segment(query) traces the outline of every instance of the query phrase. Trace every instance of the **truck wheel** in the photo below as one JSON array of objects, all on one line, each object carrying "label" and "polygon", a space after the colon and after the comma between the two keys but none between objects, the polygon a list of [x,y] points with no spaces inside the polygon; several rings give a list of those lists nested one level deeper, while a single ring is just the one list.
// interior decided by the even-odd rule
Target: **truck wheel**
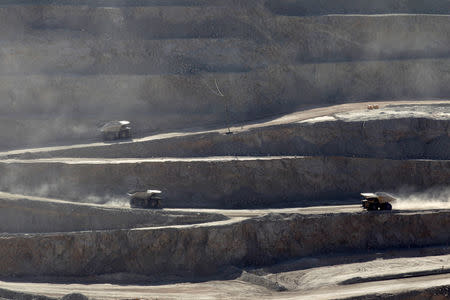
[{"label": "truck wheel", "polygon": [[370,211],[378,210],[378,208],[379,208],[377,203],[370,203],[367,210]]},{"label": "truck wheel", "polygon": [[380,210],[392,210],[392,205],[389,203],[384,203],[380,204]]},{"label": "truck wheel", "polygon": [[157,208],[158,206],[158,200],[156,199],[151,199],[151,208]]},{"label": "truck wheel", "polygon": [[155,201],[157,201],[156,209],[157,208],[159,209],[162,208],[160,200],[159,199]]},{"label": "truck wheel", "polygon": [[118,137],[121,139],[122,138],[130,138],[131,135],[129,130],[123,130],[118,133]]},{"label": "truck wheel", "polygon": [[392,205],[390,203],[386,203],[385,206],[385,210],[390,210],[388,211],[392,210]]},{"label": "truck wheel", "polygon": [[138,198],[131,198],[130,201],[130,207],[133,208],[142,208],[143,206],[142,200]]},{"label": "truck wheel", "polygon": [[113,139],[111,134],[110,132],[106,132],[104,133],[103,134],[103,140],[108,141]]}]

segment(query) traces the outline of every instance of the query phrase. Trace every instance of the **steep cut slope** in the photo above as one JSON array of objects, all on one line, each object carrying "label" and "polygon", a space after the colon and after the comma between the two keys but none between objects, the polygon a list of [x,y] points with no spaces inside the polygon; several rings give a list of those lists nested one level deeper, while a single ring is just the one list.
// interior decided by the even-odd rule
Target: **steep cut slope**
[{"label": "steep cut slope", "polygon": [[[92,138],[96,136],[99,125],[111,119],[128,119],[134,122],[137,133],[241,122],[313,106],[378,99],[399,99],[448,98],[450,94],[448,83],[450,24],[443,1],[401,3],[387,0],[386,5],[345,1],[342,13],[353,13],[347,8],[354,7],[360,15],[329,15],[341,4],[323,3],[319,5],[301,1],[197,1],[143,1],[28,1],[0,3],[0,100],[2,149]],[[320,13],[302,13],[289,5],[304,5]],[[285,16],[272,5],[294,12],[295,16]],[[409,13],[405,14],[371,15],[382,7],[388,13]]]},{"label": "steep cut slope", "polygon": [[336,157],[269,157],[222,157],[194,158],[116,159],[72,159],[14,160],[0,161],[1,180],[0,190],[21,194],[47,196],[75,201],[88,202],[94,197],[101,203],[108,202],[111,197],[126,198],[126,192],[135,189],[158,188],[163,190],[166,199],[163,203],[165,207],[241,208],[262,207],[281,207],[299,205],[306,206],[336,203],[348,203],[350,199],[358,200],[359,192],[377,190],[394,191],[400,188],[414,188],[420,190],[445,187],[449,185],[450,171],[450,160],[396,160]]},{"label": "steep cut slope", "polygon": [[[210,275],[220,272],[221,268],[232,265],[237,266],[270,264],[285,259],[321,253],[362,250],[368,247],[375,249],[384,249],[390,247],[417,247],[448,243],[449,211],[422,213],[369,214],[365,213],[355,214],[307,215],[273,214],[246,220],[231,220],[207,224],[124,230],[63,233],[43,233],[24,235],[0,235],[0,276],[46,275],[61,276],[86,276],[98,274],[126,272],[152,276],[177,275]],[[109,255],[100,255],[105,252]]]},{"label": "steep cut slope", "polygon": [[423,0],[381,0],[377,1],[365,0],[356,1],[348,0],[323,0],[319,1],[311,0],[267,0],[265,3],[267,7],[271,9],[274,13],[297,16],[334,14],[380,14],[393,13],[400,14],[411,13],[415,14],[419,13],[426,14],[448,14],[450,10],[448,6],[448,1],[444,0],[425,1]]}]

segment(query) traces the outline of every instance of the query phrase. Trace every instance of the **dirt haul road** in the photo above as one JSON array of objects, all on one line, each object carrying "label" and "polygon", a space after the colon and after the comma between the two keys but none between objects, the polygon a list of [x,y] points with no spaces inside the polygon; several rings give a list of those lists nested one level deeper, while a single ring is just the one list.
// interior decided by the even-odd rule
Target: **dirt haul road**
[{"label": "dirt haul road", "polygon": [[[308,299],[324,299],[363,295],[370,293],[397,293],[407,290],[415,290],[448,285],[450,278],[447,274],[438,274],[442,271],[448,272],[450,265],[450,256],[448,247],[429,250],[425,249],[405,251],[399,250],[382,251],[368,254],[332,255],[317,257],[307,257],[253,270],[240,271],[229,279],[213,277],[200,279],[198,283],[188,283],[185,279],[176,277],[154,277],[125,273],[92,276],[85,278],[53,278],[41,276],[33,279],[14,279],[13,282],[6,280],[0,282],[0,288],[55,297],[59,297],[72,292],[79,292],[96,299],[127,299],[131,298],[148,299],[173,299],[252,298],[257,297],[271,299],[291,298]],[[220,223],[235,223],[243,220],[270,214],[332,215],[346,213],[357,215],[364,212],[358,204],[337,206],[272,209],[251,209],[234,210],[212,209],[163,209],[159,213],[170,214],[221,214],[231,219]],[[1,193],[0,197],[13,201],[23,201],[23,199],[42,204],[47,202],[51,205],[65,207],[70,206],[109,211],[113,206],[71,203],[58,200]],[[437,275],[405,279],[405,274],[417,274],[418,272]],[[218,222],[212,222],[188,226],[214,227]],[[163,226],[159,228],[188,228],[184,225]],[[400,278],[381,282],[386,275]],[[277,285],[287,290],[282,292],[276,291]],[[131,212],[138,211],[116,207],[116,209]],[[342,284],[356,279],[357,283],[346,285]],[[65,283],[55,283],[60,281],[65,279]],[[415,212],[405,212],[401,214],[417,213]],[[41,283],[33,283],[36,279]],[[364,281],[358,284],[358,280]]]},{"label": "dirt haul road", "polygon": [[[316,108],[300,111],[263,121],[247,124],[240,126],[232,126],[230,130],[235,133],[244,132],[253,129],[299,122],[310,119],[329,116],[340,113],[355,111],[367,110],[368,105],[377,105],[381,108],[390,105],[412,105],[449,104],[450,100],[430,100],[426,101],[391,101],[352,103]],[[16,156],[27,153],[38,153],[90,147],[101,147],[114,144],[101,142],[95,142],[93,143],[48,147],[25,149],[15,150],[0,152],[0,157]],[[194,135],[210,133],[226,133],[228,129],[222,128],[220,129],[209,129],[197,131],[183,131],[158,134],[140,138],[136,138],[131,141],[124,141],[119,143],[136,143],[164,139],[189,136]]]},{"label": "dirt haul road", "polygon": [[[423,258],[405,258],[382,259],[361,263],[349,263],[338,266],[330,266],[297,272],[286,272],[271,274],[272,278],[278,278],[278,283],[282,284],[287,281],[294,282],[299,281],[295,288],[280,292],[269,288],[258,280],[262,276],[253,276],[257,279],[252,280],[253,277],[243,276],[233,280],[214,280],[196,283],[165,283],[154,285],[148,285],[144,283],[137,285],[130,284],[78,283],[33,283],[0,281],[0,288],[32,294],[38,294],[53,297],[59,297],[76,292],[95,299],[253,299],[257,297],[261,299],[342,299],[367,295],[382,294],[397,294],[407,291],[417,291],[450,285],[450,274],[444,274],[415,277],[405,276],[405,272],[413,270],[429,270],[441,268],[444,263],[448,268],[450,260],[450,255]],[[343,284],[339,282],[326,282],[326,279],[337,277],[336,268],[340,273],[342,278],[354,278],[360,276],[362,271],[372,267],[377,264],[376,272],[395,274],[399,277],[398,279],[382,280],[351,284]],[[309,275],[320,272],[320,276],[314,277]],[[401,271],[396,271],[399,265],[403,266]],[[301,285],[299,285],[309,280],[305,286]],[[124,276],[123,273],[116,276]]]},{"label": "dirt haul road", "polygon": [[[445,271],[450,267],[449,252],[447,248],[436,254],[420,253],[410,259],[401,254],[391,257],[375,257],[361,261],[360,258],[343,258],[328,265],[320,265],[322,261],[333,260],[329,257],[310,258],[310,266],[298,268],[297,261],[291,265],[287,264],[277,270],[269,269],[256,270],[254,275],[249,269],[232,280],[206,279],[202,282],[194,283],[180,282],[180,277],[155,284],[154,278],[130,274],[112,274],[108,276],[93,278],[89,284],[81,283],[81,279],[76,279],[69,283],[56,283],[51,279],[46,283],[0,281],[0,288],[45,295],[52,297],[59,297],[72,292],[79,292],[96,299],[128,299],[132,298],[147,299],[190,299],[233,298],[290,299],[322,299],[356,297],[370,294],[389,293],[400,293],[404,291],[419,290],[450,285],[450,277],[449,273],[408,278],[403,278],[407,273]],[[344,213],[357,214],[363,211],[359,205],[338,206],[295,208],[247,210],[197,209],[164,209],[165,212],[214,213],[222,214],[232,219],[224,222],[234,222],[272,213],[279,214],[327,215]],[[265,126],[273,126],[328,116],[338,113],[367,110],[368,104],[378,104],[381,108],[386,105],[448,103],[450,101],[390,102],[378,102],[347,104],[299,112],[265,122],[236,127],[230,130],[237,132]],[[142,161],[130,158],[118,159],[98,159],[62,158],[58,159],[38,160],[42,162],[57,162],[67,164],[103,164],[126,163]],[[49,152],[60,149],[73,149],[87,147],[109,145],[104,143],[20,150],[0,153],[2,157],[30,152]],[[156,135],[122,143],[128,143],[196,134],[191,132],[181,132]],[[363,276],[371,282],[343,284],[345,280],[351,280]],[[429,206],[428,209],[448,209],[448,201],[444,201],[435,206]],[[372,277],[381,275],[399,277],[398,279],[384,280]],[[421,212],[422,205],[406,207],[410,210]],[[399,204],[393,203],[394,211],[406,206],[399,205],[406,202],[401,200]],[[284,287],[286,291],[280,292],[273,289],[278,285]],[[226,128],[202,132],[226,132]],[[169,158],[157,158],[163,162],[173,160]],[[187,225],[173,225],[173,229],[179,228]],[[95,283],[96,282],[117,282],[113,284]],[[176,158],[176,160],[193,160],[189,158]],[[208,159],[207,157],[194,159],[199,161]],[[128,279],[127,283],[120,282],[123,278]],[[225,161],[233,158],[224,157]],[[206,226],[202,224],[191,227]],[[25,159],[20,163],[28,163]],[[40,281],[46,280],[41,277]]]},{"label": "dirt haul road", "polygon": [[[199,278],[200,282],[192,283],[177,277],[155,277],[125,273],[92,276],[84,278],[54,278],[41,276],[36,278],[7,280],[0,281],[0,289],[19,291],[25,293],[45,295],[51,297],[60,297],[69,293],[77,292],[96,299],[213,299],[234,298],[247,299],[258,297],[264,299],[322,299],[354,297],[370,294],[390,293],[394,294],[410,291],[446,286],[450,285],[450,249],[446,247],[405,250],[392,250],[355,254],[344,254],[315,257],[307,257],[257,269],[241,270],[230,279],[213,278]],[[241,210],[203,209],[164,209],[160,212],[173,213],[213,213],[227,215],[231,220],[221,222],[232,223],[272,213],[281,214],[324,215],[347,213],[358,214],[364,211],[357,205],[275,209]],[[26,198],[32,201],[73,206],[103,208],[107,210],[113,207],[109,206],[69,203],[51,199],[14,195],[3,193],[0,196],[15,201]],[[211,222],[192,226],[214,226],[218,222]],[[185,225],[173,225],[160,227],[181,228]]]}]

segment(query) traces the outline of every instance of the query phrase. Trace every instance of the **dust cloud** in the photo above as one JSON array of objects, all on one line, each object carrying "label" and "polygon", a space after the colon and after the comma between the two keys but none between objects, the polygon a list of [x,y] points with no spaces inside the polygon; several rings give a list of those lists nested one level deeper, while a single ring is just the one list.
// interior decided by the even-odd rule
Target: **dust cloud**
[{"label": "dust cloud", "polygon": [[61,200],[79,203],[86,203],[95,204],[118,207],[129,207],[129,197],[124,192],[123,196],[107,193],[102,195],[88,194],[84,193],[80,190],[76,190],[70,189],[70,191],[65,189],[65,182],[62,180],[58,182],[44,184],[34,187],[27,186],[20,184],[20,180],[16,179],[13,176],[5,177],[10,180],[5,184],[5,178],[0,179],[0,190],[4,192],[20,195],[43,198],[49,200]]},{"label": "dust cloud", "polygon": [[399,193],[395,195],[398,200],[392,203],[393,209],[403,210],[430,209],[450,209],[450,186],[445,188],[435,189],[426,190],[428,191],[409,193]]}]

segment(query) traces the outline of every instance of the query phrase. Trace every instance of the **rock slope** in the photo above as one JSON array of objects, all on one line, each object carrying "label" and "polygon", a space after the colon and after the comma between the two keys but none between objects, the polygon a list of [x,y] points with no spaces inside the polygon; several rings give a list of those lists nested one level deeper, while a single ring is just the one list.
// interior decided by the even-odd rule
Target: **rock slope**
[{"label": "rock slope", "polygon": [[136,124],[137,133],[240,122],[291,111],[313,105],[317,106],[376,99],[399,99],[448,98],[450,25],[446,2],[442,0],[427,1],[426,6],[420,1],[402,1],[388,0],[375,4],[369,1],[327,1],[314,4],[310,1],[265,1],[261,0],[239,1],[131,1],[28,1],[3,1],[0,5],[0,39],[2,43],[0,58],[0,114],[2,149],[84,139],[96,137],[99,125],[112,119],[129,119]]},{"label": "rock slope", "polygon": [[89,201],[94,195],[99,203],[106,202],[112,197],[124,197],[128,190],[149,188],[153,187],[162,189],[166,199],[164,203],[165,207],[240,208],[301,205],[306,206],[339,202],[344,203],[352,198],[359,199],[360,191],[396,191],[401,188],[412,188],[423,190],[448,186],[450,177],[450,160],[400,160],[342,157],[217,157],[190,159],[176,158],[146,159],[83,159],[21,160],[0,161],[0,172],[5,175],[1,177],[0,190],[23,194],[47,196],[75,201]]},{"label": "rock slope", "polygon": [[59,234],[0,235],[0,254],[2,258],[0,262],[0,275],[5,276],[44,275],[67,276],[82,276],[107,273],[126,272],[153,275],[175,274],[210,275],[219,272],[221,268],[230,265],[242,266],[268,264],[290,258],[320,253],[362,249],[382,249],[388,247],[404,247],[446,244],[450,241],[448,230],[450,217],[448,211],[424,213],[400,213],[390,214],[378,213],[342,214],[306,216],[298,215],[271,215],[239,222],[226,221],[204,226],[171,227],[165,228],[106,231]]}]

